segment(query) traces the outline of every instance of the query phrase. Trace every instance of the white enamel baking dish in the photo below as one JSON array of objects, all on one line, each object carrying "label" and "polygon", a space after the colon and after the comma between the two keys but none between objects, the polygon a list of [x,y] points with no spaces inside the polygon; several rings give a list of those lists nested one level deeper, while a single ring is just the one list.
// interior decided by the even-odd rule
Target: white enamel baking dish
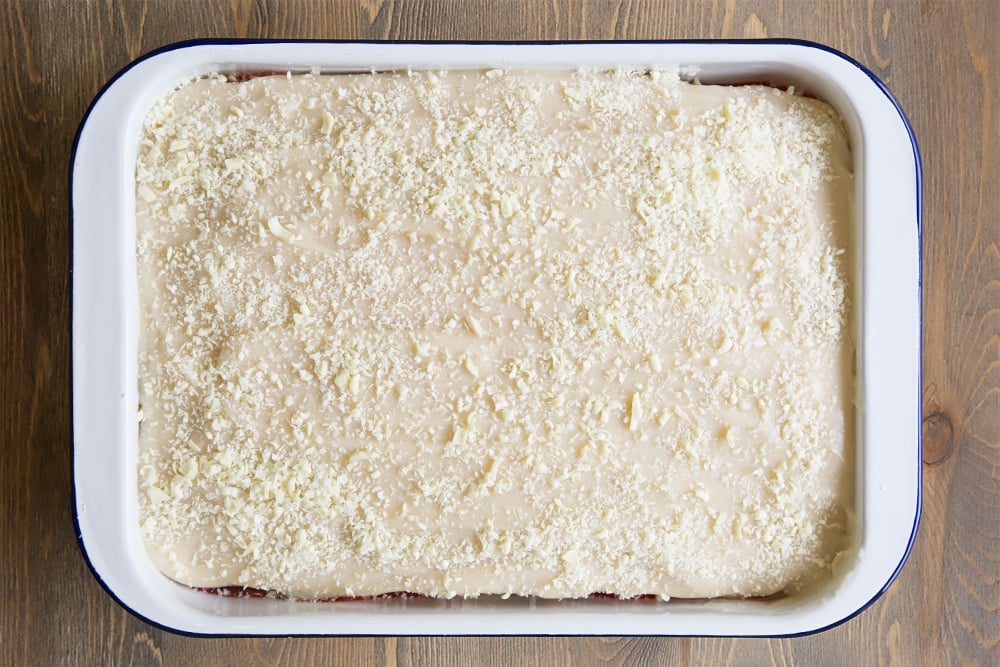
[{"label": "white enamel baking dish", "polygon": [[[838,52],[817,44],[773,40],[752,42],[689,42],[537,44],[273,42],[199,42],[174,45],[138,60],[117,76],[97,97],[79,129],[72,166],[74,475],[76,516],[80,545],[100,583],[126,608],[152,623],[174,631],[201,635],[500,634],[702,635],[785,636],[819,631],[856,615],[885,590],[901,568],[915,535],[920,509],[920,161],[910,124],[884,86],[866,69]],[[136,367],[137,296],[134,249],[134,165],[141,122],[152,104],[182,81],[209,72],[246,70],[335,71],[482,67],[555,68],[669,65],[695,66],[703,83],[765,82],[806,90],[836,106],[849,128],[856,170],[858,264],[855,268],[858,353],[857,551],[844,561],[830,587],[806,596],[778,600],[646,601],[590,600],[391,600],[339,603],[305,603],[268,599],[226,598],[192,590],[167,580],[147,559],[138,529],[136,451]]]}]

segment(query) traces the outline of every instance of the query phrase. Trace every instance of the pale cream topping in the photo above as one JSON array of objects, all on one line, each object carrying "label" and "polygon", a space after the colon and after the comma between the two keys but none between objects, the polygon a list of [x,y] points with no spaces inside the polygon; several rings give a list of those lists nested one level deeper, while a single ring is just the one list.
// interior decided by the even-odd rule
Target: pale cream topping
[{"label": "pale cream topping", "polygon": [[156,105],[146,119],[137,166],[137,244],[140,300],[139,518],[149,554],[165,575],[192,586],[252,586],[304,598],[406,591],[444,597],[489,594],[576,597],[594,594],[706,597],[791,592],[828,576],[832,561],[848,544],[847,517],[852,507],[853,353],[848,305],[853,180],[847,140],[837,115],[822,102],[771,88],[684,84],[675,71],[494,71],[266,76],[237,83],[216,76],[189,82]]}]

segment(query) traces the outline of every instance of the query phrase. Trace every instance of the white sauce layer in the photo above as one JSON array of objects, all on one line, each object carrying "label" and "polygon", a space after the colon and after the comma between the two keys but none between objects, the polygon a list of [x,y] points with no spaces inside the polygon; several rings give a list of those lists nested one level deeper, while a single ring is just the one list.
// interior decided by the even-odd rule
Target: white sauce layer
[{"label": "white sauce layer", "polygon": [[139,444],[140,515],[148,552],[165,575],[192,586],[249,586],[306,598],[405,591],[436,596],[495,594],[575,598],[593,593],[673,597],[757,596],[796,590],[827,577],[836,553],[848,547],[847,519],[853,504],[853,365],[848,284],[853,181],[846,135],[836,114],[822,102],[761,86],[727,87],[688,85],[675,72],[459,71],[262,77],[234,84],[216,76],[187,83],[157,105],[146,119],[137,168],[137,244],[140,293]]}]

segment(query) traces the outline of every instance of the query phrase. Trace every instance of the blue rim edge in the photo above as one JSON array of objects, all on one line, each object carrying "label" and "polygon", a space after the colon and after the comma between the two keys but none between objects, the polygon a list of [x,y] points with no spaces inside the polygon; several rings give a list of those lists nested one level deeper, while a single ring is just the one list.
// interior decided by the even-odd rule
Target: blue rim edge
[{"label": "blue rim edge", "polygon": [[[75,160],[82,132],[93,110],[109,88],[130,70],[144,61],[165,53],[189,47],[211,45],[298,44],[500,45],[505,46],[611,44],[640,44],[656,45],[679,44],[755,44],[794,45],[825,51],[847,62],[865,74],[880,90],[896,110],[909,136],[913,152],[916,188],[918,335],[918,358],[922,355],[923,310],[922,305],[923,213],[923,168],[918,143],[912,125],[899,103],[879,77],[858,61],[833,47],[807,40],[778,38],[760,39],[610,40],[569,40],[504,42],[480,40],[392,40],[244,39],[206,38],[171,43],[153,50],[137,58],[116,73],[98,92],[87,108],[75,133],[69,164],[69,269],[71,281],[70,324],[71,358],[73,354],[74,309],[73,284],[74,250],[75,246],[73,181]],[[412,635],[350,634],[298,634],[292,635],[221,633],[203,633],[170,627],[143,615],[122,601],[104,580],[91,561],[80,530],[76,486],[75,394],[71,383],[70,407],[71,413],[70,428],[74,533],[81,553],[93,576],[110,597],[133,616],[156,628],[178,635],[197,638],[292,637],[334,637],[339,636],[362,637],[412,636],[479,637],[485,634]],[[899,575],[910,555],[917,536],[922,510],[922,456],[918,456],[916,505],[910,537],[899,562],[888,579],[872,598],[850,614],[826,626],[796,633],[773,635],[705,635],[711,637],[754,638],[796,638],[823,632],[843,624],[862,613],[887,591]],[[918,405],[917,449],[922,448],[922,412]],[[519,637],[606,636],[598,635],[520,634]],[[923,382],[922,357],[918,362],[918,392]],[[695,635],[662,634],[658,637],[687,637]],[[623,634],[619,637],[643,637],[652,635]],[[76,364],[71,360],[74,380]]]}]

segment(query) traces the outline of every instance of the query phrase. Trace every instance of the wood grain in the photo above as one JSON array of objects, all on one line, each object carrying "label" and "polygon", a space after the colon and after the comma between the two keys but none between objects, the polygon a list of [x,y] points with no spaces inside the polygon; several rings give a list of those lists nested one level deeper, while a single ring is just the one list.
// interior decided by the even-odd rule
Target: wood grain
[{"label": "wood grain", "polygon": [[[261,0],[7,0],[0,4],[0,293],[0,570],[6,578],[0,610],[0,664],[137,664],[299,665],[319,662],[356,665],[474,664],[1000,665],[1000,178],[998,102],[1000,4],[994,0],[870,0],[617,2],[404,0],[340,2]],[[869,610],[831,631],[799,639],[607,638],[472,638],[190,639],[156,629],[125,612],[98,585],[77,549],[72,519],[71,466],[68,173],[73,136],[86,108],[105,82],[135,57],[173,41],[207,36],[265,38],[538,40],[792,37],[822,41],[860,60],[886,81],[908,113],[922,147],[926,173],[923,235],[924,515],[914,553],[897,582]]]}]

